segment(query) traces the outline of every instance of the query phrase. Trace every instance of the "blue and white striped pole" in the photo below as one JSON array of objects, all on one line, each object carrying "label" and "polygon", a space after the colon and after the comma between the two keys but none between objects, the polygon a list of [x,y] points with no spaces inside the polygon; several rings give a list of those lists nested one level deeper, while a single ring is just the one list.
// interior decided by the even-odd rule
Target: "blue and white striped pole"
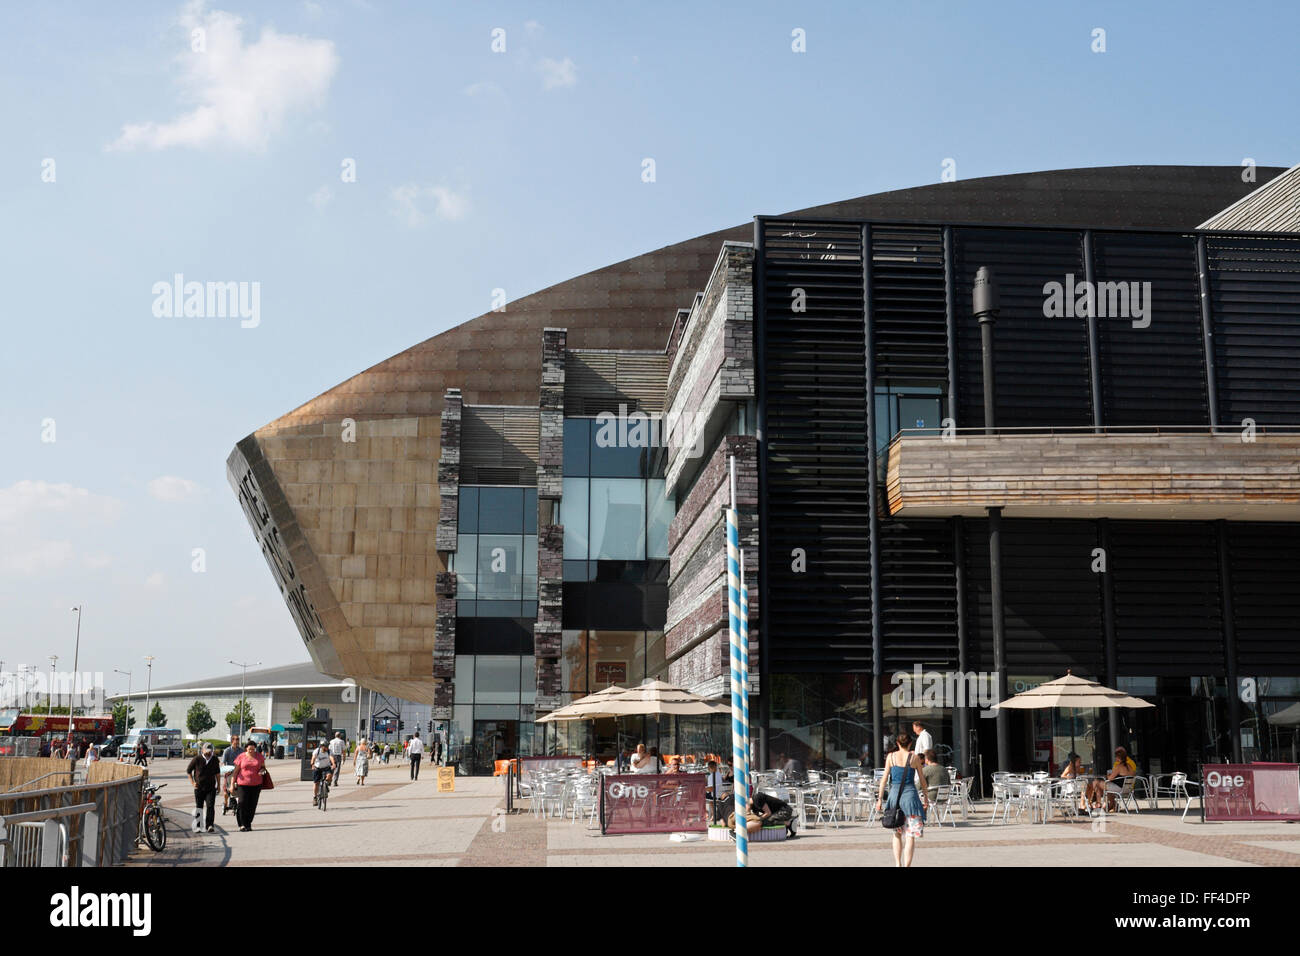
[{"label": "blue and white striped pole", "polygon": [[743,585],[741,551],[739,546],[738,514],[735,508],[734,457],[731,462],[731,507],[726,510],[729,625],[731,668],[732,722],[735,813],[736,866],[745,867],[748,861],[747,809],[749,804],[748,743],[748,690],[747,597]]}]

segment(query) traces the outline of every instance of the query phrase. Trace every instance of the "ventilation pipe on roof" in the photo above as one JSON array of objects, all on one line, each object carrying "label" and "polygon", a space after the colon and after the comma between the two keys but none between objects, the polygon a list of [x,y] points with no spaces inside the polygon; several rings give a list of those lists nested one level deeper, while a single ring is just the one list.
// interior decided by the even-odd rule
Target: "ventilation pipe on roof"
[{"label": "ventilation pipe on roof", "polygon": [[973,311],[979,323],[981,333],[983,404],[985,435],[994,435],[995,419],[995,379],[993,330],[999,310],[999,295],[994,275],[988,267],[982,265],[976,272],[973,289]]}]

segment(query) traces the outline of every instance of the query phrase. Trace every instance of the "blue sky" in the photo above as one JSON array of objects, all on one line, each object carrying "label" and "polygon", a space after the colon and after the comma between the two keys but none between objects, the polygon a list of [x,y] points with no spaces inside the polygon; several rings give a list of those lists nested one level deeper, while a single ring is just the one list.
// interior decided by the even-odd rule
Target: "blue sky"
[{"label": "blue sky", "polygon": [[[1038,169],[1136,163],[1293,165],[1297,160],[1295,48],[1300,12],[1294,5],[957,3],[729,4],[294,2],[38,4],[7,20],[0,46],[0,271],[5,287],[0,474],[0,661],[5,669],[73,656],[74,603],[85,602],[81,669],[107,672],[111,691],[126,689],[113,669],[134,669],[141,687],[145,654],[154,654],[156,686],[230,670],[228,658],[284,664],[307,656],[224,478],[224,458],[236,440],[367,366],[489,308],[496,287],[511,299],[608,263],[762,214],[936,181],[949,157],[960,179]],[[152,287],[179,272],[191,280],[260,283],[260,324],[244,329],[236,318],[156,318]],[[806,53],[792,52],[792,30],[806,31]],[[644,158],[655,159],[656,182],[641,182]],[[1106,52],[1092,52],[1094,28],[1105,29]],[[192,571],[193,549],[205,549],[206,571]],[[346,159],[355,160],[356,182],[340,179]],[[505,30],[505,52],[492,51],[495,28]]]}]

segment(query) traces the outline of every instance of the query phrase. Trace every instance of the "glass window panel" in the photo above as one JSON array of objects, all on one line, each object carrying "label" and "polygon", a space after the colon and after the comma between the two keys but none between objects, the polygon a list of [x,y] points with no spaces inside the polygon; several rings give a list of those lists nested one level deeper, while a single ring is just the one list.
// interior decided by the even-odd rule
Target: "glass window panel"
[{"label": "glass window panel", "polygon": [[590,669],[590,690],[594,692],[614,684],[625,686],[636,686],[644,677],[644,633],[639,631],[602,631],[588,631],[588,665]]},{"label": "glass window panel", "polygon": [[[477,722],[506,720],[511,721],[517,720],[519,716],[519,704],[475,704],[475,718]],[[495,743],[501,748],[499,751],[489,750],[486,755],[487,759],[495,759],[496,752],[504,753],[514,750],[508,745],[510,733],[516,728],[486,728],[490,732],[484,736],[492,736],[491,731],[496,730]]]},{"label": "glass window panel", "polygon": [[465,745],[467,741],[472,741],[473,723],[473,706],[468,704],[464,705],[457,704],[453,709],[453,716],[449,727],[448,742],[448,762],[462,760],[465,752]]},{"label": "glass window panel", "polygon": [[480,600],[476,603],[476,617],[508,617],[512,618],[521,616],[523,612],[522,602],[518,600]]},{"label": "glass window panel", "polygon": [[[525,709],[531,711],[531,705],[535,703],[536,695],[536,664],[534,656],[529,655],[519,657],[520,671],[520,698],[523,703],[530,706]],[[527,721],[532,719],[531,715],[523,718]]]},{"label": "glass window panel", "polygon": [[668,536],[669,526],[675,514],[675,502],[671,496],[665,496],[665,481],[661,479],[650,479],[647,483],[648,509],[649,515],[647,527],[647,557],[653,559],[665,559],[669,558],[668,545]]},{"label": "glass window panel", "polygon": [[661,670],[665,662],[665,640],[663,631],[648,631],[646,638],[646,676],[653,679],[667,680],[666,672]]},{"label": "glass window panel", "polygon": [[940,401],[938,397],[899,397],[899,413],[900,427],[904,429],[926,429],[922,434],[937,435],[941,424]]},{"label": "glass window panel", "polygon": [[563,563],[563,581],[571,581],[584,582],[593,579],[590,569],[591,565],[587,560],[570,560],[566,559]]},{"label": "glass window panel", "polygon": [[538,615],[538,601],[522,601],[521,608],[521,615],[526,618],[530,618],[535,619]]},{"label": "glass window panel", "polygon": [[590,456],[589,452],[591,424],[590,419],[566,419],[564,423],[563,448],[563,472],[564,476],[583,477],[589,475]]},{"label": "glass window panel", "polygon": [[528,600],[536,600],[538,593],[538,561],[537,538],[536,534],[525,534],[523,538],[522,591],[521,596]]},{"label": "glass window panel", "polygon": [[590,556],[599,560],[645,560],[646,519],[644,482],[639,479],[602,479],[592,478],[591,483],[590,500]]},{"label": "glass window panel", "polygon": [[455,659],[455,678],[454,693],[457,701],[464,703],[471,703],[474,699],[474,668],[475,657],[471,655],[457,655]]},{"label": "glass window panel", "polygon": [[518,534],[524,530],[524,488],[480,487],[479,492],[479,533]]},{"label": "glass window panel", "polygon": [[566,477],[563,481],[560,521],[564,527],[564,555],[566,559],[580,560],[588,558],[588,497],[589,481],[585,478],[570,478]]},{"label": "glass window panel", "polygon": [[477,599],[482,600],[521,600],[523,535],[480,534],[478,544],[477,579]]},{"label": "glass window panel", "polygon": [[478,529],[478,487],[461,487],[458,502],[458,532],[466,534],[475,534]]},{"label": "glass window panel", "polygon": [[457,571],[457,599],[473,600],[476,596],[477,552],[478,536],[473,534],[458,534],[457,552],[454,560]]},{"label": "glass window panel", "polygon": [[524,488],[523,525],[522,530],[526,533],[535,534],[537,529],[537,488]]},{"label": "glass window panel", "polygon": [[590,450],[591,460],[590,472],[591,476],[608,477],[640,478],[645,475],[647,448],[619,444],[621,438],[625,443],[628,435],[619,435],[617,417],[593,422]]},{"label": "glass window panel", "polygon": [[562,679],[561,687],[563,691],[581,695],[587,693],[588,684],[587,679],[585,632],[580,630],[563,630],[562,635],[562,652],[561,657]]},{"label": "glass window panel", "polygon": [[[517,706],[519,702],[520,682],[520,671],[519,658],[515,656],[499,656],[479,655],[474,658],[475,664],[474,700],[476,705],[486,704],[511,704]],[[476,719],[488,719],[480,707],[476,712]]]},{"label": "glass window panel", "polygon": [[540,744],[540,734],[536,734],[540,729],[535,723],[536,716],[534,706],[522,706],[519,728],[519,756],[533,756],[536,752],[534,748]]}]

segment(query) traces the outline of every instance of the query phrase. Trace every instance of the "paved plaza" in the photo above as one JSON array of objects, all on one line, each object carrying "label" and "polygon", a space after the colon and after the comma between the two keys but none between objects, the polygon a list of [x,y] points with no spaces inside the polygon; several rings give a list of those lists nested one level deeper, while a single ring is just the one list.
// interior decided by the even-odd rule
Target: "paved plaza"
[{"label": "paved plaza", "polygon": [[[239,833],[232,816],[217,815],[217,833],[197,835],[189,832],[190,785],[184,775],[185,759],[154,761],[152,778],[170,784],[162,792],[168,810],[169,842],[165,852],[137,851],[128,866],[402,865],[429,866],[734,866],[734,846],[704,841],[677,845],[667,834],[604,836],[580,820],[535,818],[527,811],[504,817],[504,782],[499,778],[457,777],[455,793],[438,794],[434,769],[424,766],[419,781],[411,783],[407,766],[396,763],[376,768],[364,788],[349,781],[331,792],[327,813],[311,807],[311,784],[297,780],[297,762],[270,761],[277,787],[262,795],[252,833]],[[1183,823],[1171,809],[1107,816],[1104,831],[1095,831],[1089,822],[1015,823],[991,825],[987,803],[967,822],[928,826],[916,852],[915,866],[1300,866],[1300,824],[1201,823],[1194,812]],[[789,842],[751,845],[750,861],[753,866],[891,866],[890,834],[877,824],[850,822],[838,827],[811,827]]]}]

